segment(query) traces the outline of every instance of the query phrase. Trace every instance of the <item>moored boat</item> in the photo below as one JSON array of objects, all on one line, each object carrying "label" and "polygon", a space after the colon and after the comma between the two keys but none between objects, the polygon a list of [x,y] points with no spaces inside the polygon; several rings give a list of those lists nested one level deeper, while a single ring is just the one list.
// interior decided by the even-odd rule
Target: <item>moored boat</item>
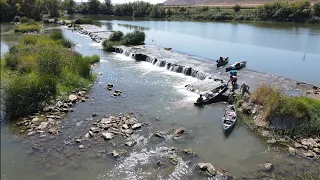
[{"label": "moored boat", "polygon": [[227,64],[228,64],[228,62],[229,58],[227,56],[226,58],[220,57],[217,61],[216,59],[217,65],[217,67],[223,66]]},{"label": "moored boat", "polygon": [[234,127],[237,121],[237,116],[236,111],[234,105],[229,105],[228,108],[225,113],[222,119],[222,127],[224,132],[226,133],[230,133]]},{"label": "moored boat", "polygon": [[226,68],[226,72],[230,71],[231,70],[237,70],[241,69],[246,66],[247,61],[243,61],[241,62],[237,62],[233,64]]},{"label": "moored boat", "polygon": [[228,88],[226,84],[223,84],[217,87],[212,90],[211,90],[203,95],[204,97],[205,98],[201,101],[198,101],[194,103],[194,105],[199,106],[201,106],[215,102],[216,100],[219,96],[220,95],[225,92]]}]

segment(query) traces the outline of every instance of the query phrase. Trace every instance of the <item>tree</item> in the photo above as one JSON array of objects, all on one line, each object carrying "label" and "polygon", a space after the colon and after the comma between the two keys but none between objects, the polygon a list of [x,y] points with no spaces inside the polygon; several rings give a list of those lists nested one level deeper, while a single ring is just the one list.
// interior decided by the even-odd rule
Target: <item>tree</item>
[{"label": "tree", "polygon": [[104,0],[104,2],[101,7],[101,10],[102,14],[109,15],[113,14],[112,13],[113,5],[111,4],[111,0]]},{"label": "tree", "polygon": [[74,0],[66,0],[67,13],[69,14],[73,14],[75,12],[75,8],[76,4]]},{"label": "tree", "polygon": [[101,4],[99,0],[90,0],[88,1],[88,5],[89,13],[92,14],[99,14],[100,12],[100,8]]},{"label": "tree", "polygon": [[313,7],[314,13],[315,15],[320,17],[320,2],[318,2],[314,4]]},{"label": "tree", "polygon": [[233,10],[237,13],[241,10],[241,6],[237,4],[234,6],[233,5]]}]

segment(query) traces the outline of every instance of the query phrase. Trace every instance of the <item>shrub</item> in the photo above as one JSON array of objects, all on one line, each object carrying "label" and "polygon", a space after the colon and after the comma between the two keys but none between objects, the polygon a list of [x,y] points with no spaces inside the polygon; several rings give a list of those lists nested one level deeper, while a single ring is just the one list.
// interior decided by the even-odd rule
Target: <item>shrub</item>
[{"label": "shrub", "polygon": [[237,4],[234,6],[233,5],[233,10],[237,13],[241,10],[241,6]]},{"label": "shrub", "polygon": [[317,3],[314,3],[313,7],[314,13],[316,16],[320,17],[320,2],[315,2]]},{"label": "shrub", "polygon": [[118,31],[114,32],[110,35],[109,40],[112,41],[118,41],[122,40],[123,36],[123,33],[121,31]]},{"label": "shrub", "polygon": [[50,33],[50,38],[54,40],[60,40],[64,39],[64,35],[63,35],[62,31],[58,30],[60,31],[54,31]]},{"label": "shrub", "polygon": [[135,31],[131,33],[127,33],[124,38],[124,44],[127,45],[140,45],[144,44],[145,38],[145,33],[141,31],[137,30],[135,30]]},{"label": "shrub", "polygon": [[25,17],[22,17],[21,19],[21,23],[32,23],[35,21],[33,19],[29,19]]},{"label": "shrub", "polygon": [[109,41],[107,40],[103,42],[103,49],[109,52],[114,52],[114,46],[116,46],[123,45],[124,43],[123,41],[119,41],[115,42],[116,41]]},{"label": "shrub", "polygon": [[39,24],[37,22],[36,24],[34,23],[28,24],[30,23],[23,23],[25,24],[21,24],[16,26],[15,25],[14,32],[19,33],[19,32],[22,33],[35,32],[39,32],[41,28]]},{"label": "shrub", "polygon": [[61,42],[63,46],[67,48],[71,48],[75,45],[71,40],[67,39],[62,39]]},{"label": "shrub", "polygon": [[74,24],[90,24],[94,25],[101,26],[101,23],[97,21],[91,20],[93,19],[83,18],[79,18],[77,19],[71,23]]},{"label": "shrub", "polygon": [[38,72],[41,76],[44,75],[48,75],[54,77],[58,77],[61,75],[62,69],[62,58],[60,53],[58,49],[46,48],[41,51],[38,58],[37,59],[37,68]]},{"label": "shrub", "polygon": [[45,77],[23,76],[17,76],[6,85],[4,97],[6,112],[9,118],[18,117],[27,114],[33,113],[38,111],[42,109],[45,102],[49,100],[51,96],[54,96],[56,92],[56,81],[53,79]]},{"label": "shrub", "polygon": [[88,59],[90,64],[92,64],[96,63],[100,61],[100,57],[98,55],[94,54],[93,56],[89,57],[89,59]]},{"label": "shrub", "polygon": [[21,20],[20,16],[15,16],[13,20],[15,22],[21,22]]},{"label": "shrub", "polygon": [[19,62],[20,60],[20,59],[17,53],[8,53],[10,54],[6,54],[5,57],[5,66],[11,69],[12,70],[16,70]]}]

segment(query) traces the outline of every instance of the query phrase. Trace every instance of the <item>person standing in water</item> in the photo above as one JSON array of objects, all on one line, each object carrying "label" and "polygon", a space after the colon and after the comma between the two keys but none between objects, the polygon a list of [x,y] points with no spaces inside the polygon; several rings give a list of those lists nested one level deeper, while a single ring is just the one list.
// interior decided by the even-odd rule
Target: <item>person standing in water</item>
[{"label": "person standing in water", "polygon": [[246,92],[248,95],[252,95],[251,94],[249,91],[249,86],[245,83],[243,83],[240,88],[241,94],[243,97]]}]

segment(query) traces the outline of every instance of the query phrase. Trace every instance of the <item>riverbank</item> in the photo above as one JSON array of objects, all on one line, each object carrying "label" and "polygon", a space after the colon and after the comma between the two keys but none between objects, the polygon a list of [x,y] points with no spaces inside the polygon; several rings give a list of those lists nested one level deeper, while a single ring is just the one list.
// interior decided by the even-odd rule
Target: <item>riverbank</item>
[{"label": "riverbank", "polygon": [[319,111],[320,105],[320,101],[314,98],[300,97],[292,97],[284,95],[279,89],[271,86],[262,85],[255,90],[249,97],[242,97],[238,96],[238,100],[236,103],[241,118],[248,126],[252,130],[257,133],[271,146],[279,145],[283,147],[288,151],[290,155],[296,155],[308,158],[319,159],[320,155],[319,147],[320,149],[320,128],[319,130],[320,116]]}]

